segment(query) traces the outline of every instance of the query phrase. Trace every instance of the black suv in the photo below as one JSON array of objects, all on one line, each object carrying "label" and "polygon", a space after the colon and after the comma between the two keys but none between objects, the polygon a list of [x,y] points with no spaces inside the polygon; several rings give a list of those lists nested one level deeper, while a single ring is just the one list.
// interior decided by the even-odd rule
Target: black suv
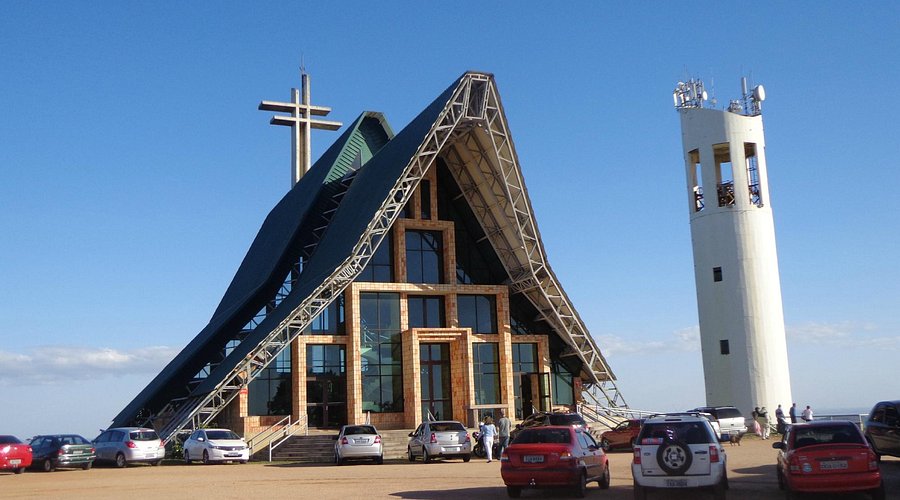
[{"label": "black suv", "polygon": [[888,455],[900,457],[900,401],[884,401],[876,404],[871,411],[865,424],[865,437],[875,452],[879,462],[882,455]]},{"label": "black suv", "polygon": [[515,430],[511,432],[510,441],[514,439],[518,431],[522,429],[540,426],[563,426],[570,425],[585,432],[589,432],[590,428],[581,415],[577,413],[547,412],[536,412],[526,418],[520,423],[515,426]]}]

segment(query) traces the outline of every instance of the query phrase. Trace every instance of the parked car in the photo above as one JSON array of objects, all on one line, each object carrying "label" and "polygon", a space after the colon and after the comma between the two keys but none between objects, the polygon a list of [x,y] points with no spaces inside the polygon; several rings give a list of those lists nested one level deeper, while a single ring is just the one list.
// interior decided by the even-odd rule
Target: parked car
[{"label": "parked car", "polygon": [[780,442],[773,443],[773,447],[779,450],[776,470],[779,487],[785,490],[789,499],[796,493],[853,492],[868,492],[874,500],[884,500],[885,491],[875,453],[867,444],[864,437],[855,424],[848,421],[819,421],[791,425]]},{"label": "parked car", "polygon": [[[718,423],[718,433],[720,441],[727,441],[733,436],[741,436],[748,431],[745,418],[738,409],[733,406],[708,406],[697,408],[691,411],[701,412],[712,416],[710,420]],[[771,420],[774,424],[774,415]]]},{"label": "parked car", "polygon": [[620,423],[614,428],[601,434],[600,446],[607,451],[618,448],[624,448],[631,449],[639,432],[644,419],[630,419]]},{"label": "parked car", "polygon": [[335,442],[334,451],[334,460],[337,465],[343,465],[347,460],[368,459],[374,460],[378,464],[383,464],[383,448],[382,439],[375,427],[371,425],[344,425],[341,429]]},{"label": "parked car", "polygon": [[882,455],[887,455],[900,457],[900,401],[886,401],[877,403],[870,413],[865,424],[865,437],[876,454],[876,458],[880,461]]},{"label": "parked car", "polygon": [[18,474],[23,473],[32,463],[32,450],[31,446],[10,435],[0,435],[0,470],[11,470]]},{"label": "parked car", "polygon": [[96,438],[92,442],[96,450],[96,460],[111,462],[120,468],[125,467],[128,463],[147,462],[154,466],[160,464],[165,455],[165,447],[155,430],[147,428],[129,427],[114,428],[104,431]]},{"label": "parked car", "polygon": [[569,425],[563,426],[538,426],[522,430],[501,456],[501,475],[507,488],[508,495],[513,498],[519,498],[523,488],[548,488],[559,487],[572,488],[577,497],[584,497],[586,493],[587,483],[596,481],[602,490],[610,487],[610,476],[608,458],[590,434]]},{"label": "parked car", "polygon": [[516,425],[510,436],[510,441],[514,440],[518,432],[523,429],[540,426],[549,426],[570,425],[585,432],[590,432],[590,427],[580,414],[571,412],[567,413],[563,412],[536,412],[527,417],[520,423]]},{"label": "parked car", "polygon": [[58,468],[73,467],[80,467],[85,470],[89,470],[92,466],[95,456],[95,449],[88,440],[79,435],[68,434],[60,435],[43,435],[34,437],[30,443],[32,450],[32,466],[37,467],[46,472],[51,472]]},{"label": "parked car", "polygon": [[408,443],[408,458],[410,462],[415,461],[416,456],[421,456],[424,462],[428,463],[434,457],[457,458],[462,458],[465,463],[470,461],[472,450],[471,438],[463,424],[457,421],[428,421],[419,425],[415,431],[409,434],[410,439]]},{"label": "parked car", "polygon": [[244,439],[229,429],[197,429],[183,442],[183,456],[185,463],[189,464],[196,460],[201,460],[205,464],[216,462],[236,461],[245,464],[249,459],[250,450]]},{"label": "parked car", "polygon": [[646,500],[648,489],[712,488],[716,499],[724,500],[728,486],[725,449],[720,443],[709,420],[700,413],[686,414],[655,415],[645,420],[633,449],[632,475],[634,480],[634,498]]}]

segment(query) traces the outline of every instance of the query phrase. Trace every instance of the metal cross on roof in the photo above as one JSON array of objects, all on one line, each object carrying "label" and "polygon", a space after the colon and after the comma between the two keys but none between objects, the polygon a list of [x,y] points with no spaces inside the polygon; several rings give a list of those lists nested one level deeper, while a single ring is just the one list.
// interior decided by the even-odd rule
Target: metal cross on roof
[{"label": "metal cross on roof", "polygon": [[261,101],[258,107],[259,110],[264,110],[290,113],[290,116],[273,116],[269,124],[288,126],[292,127],[292,188],[311,167],[311,128],[331,130],[338,130],[343,124],[339,122],[313,119],[312,115],[325,116],[332,110],[328,107],[314,106],[310,104],[310,93],[309,76],[306,72],[301,70],[302,101],[300,97],[300,90],[292,87],[292,102]]}]

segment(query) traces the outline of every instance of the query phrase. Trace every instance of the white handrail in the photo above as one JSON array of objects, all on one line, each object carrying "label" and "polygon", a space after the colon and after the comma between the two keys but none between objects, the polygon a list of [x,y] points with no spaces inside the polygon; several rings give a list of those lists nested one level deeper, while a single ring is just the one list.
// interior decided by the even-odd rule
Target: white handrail
[{"label": "white handrail", "polygon": [[291,415],[288,415],[277,422],[259,432],[246,440],[248,446],[251,450],[251,456],[253,452],[254,445],[258,439],[259,439],[266,443],[267,440],[260,437],[266,434],[265,438],[271,439],[272,435],[276,434],[285,424],[286,422],[290,422]]},{"label": "white handrail", "polygon": [[308,435],[308,425],[303,421],[305,421],[307,417],[304,413],[294,422],[290,423],[282,429],[282,435],[276,438],[271,439],[268,444],[268,461],[271,462],[272,458],[273,450],[282,444],[295,434],[300,430],[305,430],[306,435]]}]

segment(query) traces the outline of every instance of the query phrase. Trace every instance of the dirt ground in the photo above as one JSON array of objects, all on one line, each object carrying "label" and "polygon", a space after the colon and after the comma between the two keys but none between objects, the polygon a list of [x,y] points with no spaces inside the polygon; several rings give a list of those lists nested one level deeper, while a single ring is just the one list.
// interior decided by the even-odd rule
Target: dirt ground
[{"label": "dirt ground", "polygon": [[[456,460],[426,464],[421,462],[389,461],[382,465],[362,464],[342,466],[277,463],[226,464],[205,466],[174,463],[157,467],[138,465],[121,470],[98,465],[89,471],[74,469],[45,473],[29,471],[21,475],[0,472],[0,498],[91,498],[96,499],[189,498],[275,498],[353,499],[358,498],[436,499],[506,499],[507,495],[500,474],[500,463],[473,459],[469,464]],[[777,487],[774,468],[775,452],[771,447],[772,440],[745,439],[741,446],[726,446],[730,484],[729,500],[783,498]],[[588,489],[588,498],[631,499],[633,494],[630,470],[631,452],[610,452],[612,483],[610,490],[601,490],[594,484]],[[889,498],[900,499],[900,459],[885,458],[882,467]],[[705,493],[684,491],[674,494],[655,492],[650,498],[686,500],[696,498],[712,498]],[[562,491],[525,491],[522,498],[567,498],[569,493]],[[834,497],[849,500],[868,498],[865,494]]]}]

